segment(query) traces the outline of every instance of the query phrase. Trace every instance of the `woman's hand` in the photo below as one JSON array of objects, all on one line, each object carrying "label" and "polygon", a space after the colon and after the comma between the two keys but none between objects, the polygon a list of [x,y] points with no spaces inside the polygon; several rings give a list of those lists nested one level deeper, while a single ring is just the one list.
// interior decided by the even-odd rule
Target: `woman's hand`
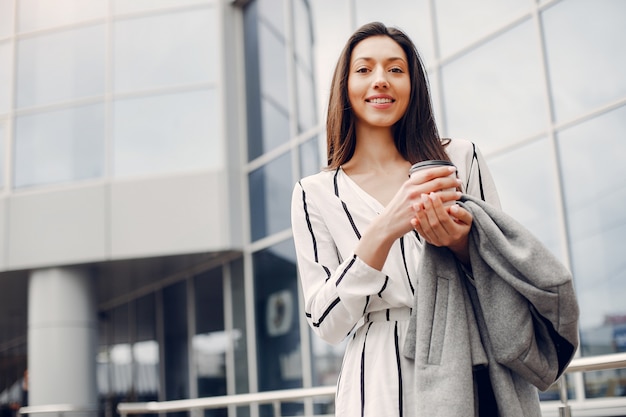
[{"label": "woman's hand", "polygon": [[420,201],[414,205],[415,215],[411,222],[415,230],[429,243],[435,246],[444,246],[452,250],[459,260],[465,264],[469,264],[468,237],[473,219],[471,213],[456,204],[445,207],[439,193],[422,194]]},{"label": "woman's hand", "polygon": [[[421,171],[405,181],[385,208],[372,222],[355,248],[355,253],[373,268],[380,270],[385,262],[390,248],[394,241],[415,228],[412,220],[421,218],[416,215],[416,209],[423,201],[422,195],[436,194],[440,205],[457,200],[461,194],[455,190],[461,183],[450,175],[454,167],[438,167]],[[429,213],[430,217],[442,218],[447,220],[446,225],[447,229],[451,229],[449,222],[453,222],[445,209],[438,214],[422,207],[423,214]],[[439,226],[433,224],[428,230],[436,229],[441,230]]]}]

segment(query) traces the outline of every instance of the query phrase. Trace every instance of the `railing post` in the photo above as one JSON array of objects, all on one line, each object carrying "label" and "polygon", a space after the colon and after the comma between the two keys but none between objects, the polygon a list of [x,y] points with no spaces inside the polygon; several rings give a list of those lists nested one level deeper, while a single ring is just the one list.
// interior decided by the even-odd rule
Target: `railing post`
[{"label": "railing post", "polygon": [[566,376],[564,373],[560,378],[558,382],[560,390],[561,405],[559,408],[559,417],[571,417],[571,409],[568,403],[568,396],[567,387]]},{"label": "railing post", "polygon": [[274,411],[274,417],[282,417],[281,406],[281,402],[280,400],[276,400],[272,402]]}]

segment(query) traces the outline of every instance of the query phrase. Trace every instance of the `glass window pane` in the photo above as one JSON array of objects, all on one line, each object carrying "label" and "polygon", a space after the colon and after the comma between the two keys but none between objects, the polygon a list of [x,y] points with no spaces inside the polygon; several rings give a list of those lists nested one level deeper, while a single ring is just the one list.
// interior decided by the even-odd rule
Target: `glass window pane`
[{"label": "glass window pane", "polygon": [[492,158],[488,160],[489,168],[496,183],[503,209],[530,230],[557,257],[564,261],[565,246],[560,237],[560,229],[559,200],[557,171],[555,164],[551,143],[546,137]]},{"label": "glass window pane", "polygon": [[[252,160],[273,149],[289,140],[289,118],[285,111],[277,107],[270,101],[266,99],[261,99],[261,104],[260,109],[261,117],[256,119],[252,119],[248,131],[248,159]],[[256,123],[260,124],[260,129],[255,127]],[[258,107],[254,110],[258,111]]]},{"label": "glass window pane", "polygon": [[311,139],[301,144],[299,148],[300,162],[300,178],[320,172],[321,168],[319,138],[319,136],[316,136]]},{"label": "glass window pane", "polygon": [[91,96],[104,94],[105,42],[105,28],[103,24],[75,29],[19,40],[17,47],[17,107],[22,107],[47,104],[55,102]]},{"label": "glass window pane", "polygon": [[393,2],[393,7],[390,7],[389,3],[376,0],[358,0],[355,4],[357,26],[374,21],[379,21],[389,26],[394,26],[404,31],[411,39],[415,44],[426,66],[434,59],[433,33],[432,29],[430,8],[428,0],[398,0]]},{"label": "glass window pane", "polygon": [[7,37],[13,35],[14,30],[13,26],[14,18],[14,4],[13,0],[0,0],[0,38]]},{"label": "glass window pane", "polygon": [[0,120],[0,189],[4,188],[4,170],[5,162],[4,164],[5,158],[5,136],[6,128],[4,123]]},{"label": "glass window pane", "polygon": [[286,46],[283,40],[277,37],[274,32],[270,31],[265,24],[260,23],[258,28],[259,46],[259,56],[261,80],[261,91],[263,95],[270,97],[274,100],[277,105],[283,105],[286,110],[289,102],[288,92],[287,59]]},{"label": "glass window pane", "polygon": [[114,0],[113,5],[115,14],[130,13],[161,8],[183,6],[195,4],[210,3],[214,2],[216,0]]},{"label": "glass window pane", "polygon": [[[225,331],[224,322],[224,294],[222,272],[222,268],[217,268],[200,274],[194,277],[195,316],[196,329],[192,339],[192,343],[194,355],[193,359],[198,388],[198,397],[204,397],[222,395],[226,395],[226,356],[229,349],[236,341],[233,336]],[[222,410],[205,410],[204,417],[223,415]]]},{"label": "glass window pane", "polygon": [[626,78],[623,71],[626,66],[626,49],[623,41],[626,37],[626,27],[623,22],[626,11],[626,2],[619,0],[604,0],[595,2],[575,1],[567,1],[559,2],[542,13],[548,64],[556,117],[560,120],[568,119],[617,99],[623,98],[626,94]]},{"label": "glass window pane", "polygon": [[546,127],[549,119],[546,104],[538,43],[532,21],[529,20],[492,41],[443,67],[443,92],[445,107],[446,130],[445,135],[451,137],[464,137],[476,141],[485,153],[537,133]]},{"label": "glass window pane", "polygon": [[300,133],[316,126],[317,124],[317,109],[314,85],[314,77],[309,71],[305,70],[298,63],[296,66],[297,85],[298,123],[298,129]]},{"label": "glass window pane", "polygon": [[[295,388],[302,387],[302,359],[301,355],[299,317],[301,310],[299,305],[297,269],[293,241],[290,239],[253,254],[253,270],[255,286],[255,304],[257,332],[257,343],[259,386],[260,391]],[[291,404],[283,404],[283,415],[301,415],[286,410]]]},{"label": "glass window pane", "polygon": [[626,106],[558,133],[558,142],[561,155],[573,271],[580,305],[581,349],[582,355],[593,355],[624,351],[626,347],[624,324],[624,301],[626,297],[626,270],[624,266],[624,236],[626,232],[626,212],[623,205],[626,200],[626,166],[623,159],[626,154]]},{"label": "glass window pane", "polygon": [[12,79],[11,80],[13,64],[12,63],[12,50],[10,42],[2,42],[0,45],[0,114],[5,114],[9,112],[12,104],[10,95]]},{"label": "glass window pane", "polygon": [[133,380],[134,391],[137,395],[134,400],[139,401],[157,401],[159,392],[159,347],[157,335],[156,307],[155,294],[152,293],[138,299],[135,303],[136,336],[133,345],[133,357],[135,369],[134,382]]},{"label": "glass window pane", "polygon": [[305,0],[297,0],[293,2],[294,26],[294,37],[295,51],[298,60],[304,68],[311,70],[313,69],[312,59],[313,37],[311,22],[311,15],[309,7]]},{"label": "glass window pane", "polygon": [[104,104],[94,104],[79,107],[17,117],[16,121],[15,160],[14,186],[17,188],[29,186],[81,180],[101,177],[104,172]]},{"label": "glass window pane", "polygon": [[216,101],[216,93],[212,89],[192,92],[119,100],[114,103],[114,124],[113,128],[114,148],[114,176],[122,176],[171,172],[183,172],[204,169],[221,169],[224,162],[223,139],[219,129],[221,117]]},{"label": "glass window pane", "polygon": [[190,387],[189,374],[189,342],[187,309],[182,307],[187,305],[187,281],[182,281],[166,287],[162,290],[163,300],[163,346],[165,393],[165,400],[175,400],[189,398]]},{"label": "glass window pane", "polygon": [[436,0],[435,4],[440,48],[442,56],[447,56],[497,29],[506,23],[530,11],[530,2],[522,0],[485,0],[466,2],[455,0]]},{"label": "glass window pane", "polygon": [[261,19],[271,25],[275,31],[277,31],[280,35],[284,37],[285,18],[284,5],[283,0],[257,0],[256,3],[258,6],[258,12]]},{"label": "glass window pane", "polygon": [[253,241],[289,228],[290,224],[290,205],[291,195],[294,183],[291,174],[291,162],[290,153],[285,153],[267,164],[249,173],[249,181],[251,228],[251,233]]},{"label": "glass window pane", "polygon": [[117,21],[114,27],[114,83],[116,92],[143,89],[170,85],[207,82],[215,82],[218,74],[218,41],[220,36],[217,32],[217,16],[215,10],[211,8],[204,10],[195,10],[191,12],[177,13]]},{"label": "glass window pane", "polygon": [[106,16],[107,10],[107,2],[100,0],[20,0],[16,2],[18,5],[18,32],[24,32],[70,24],[82,21],[99,18]]}]

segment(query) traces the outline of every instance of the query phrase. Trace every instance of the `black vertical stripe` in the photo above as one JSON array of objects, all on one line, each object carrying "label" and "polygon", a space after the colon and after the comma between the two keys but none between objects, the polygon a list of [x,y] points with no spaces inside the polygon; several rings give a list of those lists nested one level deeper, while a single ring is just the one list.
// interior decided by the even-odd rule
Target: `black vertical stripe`
[{"label": "black vertical stripe", "polygon": [[399,417],[403,417],[403,387],[402,383],[403,381],[402,377],[401,362],[399,347],[398,327],[398,323],[396,320],[394,331],[394,338],[395,348],[397,367],[399,387],[398,397]]},{"label": "black vertical stripe", "polygon": [[[476,145],[472,142],[473,149],[472,164],[471,162],[470,169],[470,176],[471,174],[471,170],[475,160],[477,167],[479,184],[480,194],[481,199],[485,202],[484,188],[483,190],[482,176],[476,150]],[[469,174],[466,189],[466,191],[469,185]]]},{"label": "black vertical stripe", "polygon": [[[308,229],[310,233],[313,249],[315,262],[319,264],[319,259],[316,239],[310,219],[306,197],[306,193],[299,180],[299,185],[301,186],[302,192],[302,196],[303,208]],[[327,276],[326,281],[330,278],[331,274],[330,270],[325,266],[320,264],[324,270]]]},{"label": "black vertical stripe", "polygon": [[371,329],[372,322],[370,322],[368,326],[367,330],[365,334],[363,345],[361,356],[361,373],[360,378],[361,400],[361,417],[364,417],[365,411],[365,349],[367,341],[367,337],[370,327]]},{"label": "black vertical stripe", "polygon": [[408,282],[410,286],[411,291],[414,296],[415,293],[414,288],[411,282],[410,275],[408,269],[406,258],[404,243],[404,237],[403,235],[400,239],[401,252],[402,254],[403,262]]},{"label": "black vertical stripe", "polygon": [[340,168],[337,168],[334,178],[334,185],[335,195],[340,199],[343,209],[346,214],[351,225],[358,239],[361,239],[361,235],[358,229],[355,224],[352,216],[349,211],[347,206],[344,201],[341,200],[339,194],[337,178],[339,171]]},{"label": "black vertical stripe", "polygon": [[386,288],[389,280],[389,276],[385,276],[385,281],[381,289],[378,293],[378,297],[382,298],[382,294]]}]

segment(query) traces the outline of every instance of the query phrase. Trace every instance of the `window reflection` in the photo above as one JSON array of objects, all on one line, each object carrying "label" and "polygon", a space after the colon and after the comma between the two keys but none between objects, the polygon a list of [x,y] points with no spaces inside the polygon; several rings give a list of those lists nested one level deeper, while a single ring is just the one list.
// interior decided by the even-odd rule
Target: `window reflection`
[{"label": "window reflection", "polygon": [[316,126],[317,124],[317,109],[314,85],[314,76],[308,71],[304,69],[298,64],[296,66],[297,86],[298,112],[298,129],[300,133]]},{"label": "window reflection", "polygon": [[[298,319],[301,312],[298,296],[298,282],[293,241],[290,239],[253,254],[253,268],[255,287],[255,304],[257,332],[257,343],[259,386],[260,391],[302,387],[302,364],[299,323]],[[301,409],[301,405],[282,403],[282,415],[300,415],[301,411],[297,414],[293,411]]]},{"label": "window reflection", "polygon": [[22,107],[47,104],[67,100],[96,95],[103,95],[104,91],[105,29],[104,25],[95,25],[20,40],[17,45],[17,107]]},{"label": "window reflection", "polygon": [[103,18],[107,12],[107,2],[96,0],[57,0],[53,1],[43,0],[21,0],[15,2],[18,6],[18,32],[24,32],[74,23],[90,19]]},{"label": "window reflection", "polygon": [[14,187],[18,188],[22,187],[96,178],[102,176],[104,171],[104,106],[100,104],[91,105],[17,117],[16,123]]},{"label": "window reflection", "polygon": [[281,0],[256,0],[259,15],[263,20],[271,25],[276,32],[284,36],[285,18],[285,14],[283,5],[286,4]]},{"label": "window reflection", "polygon": [[[224,296],[222,268],[216,268],[197,275],[193,280],[195,303],[195,333],[192,338],[193,360],[197,381],[197,391],[199,397],[227,395],[226,371],[226,355],[234,342],[233,338],[237,335],[225,331],[224,318]],[[216,410],[205,410],[204,416],[227,416],[227,409],[218,409]]]},{"label": "window reflection", "polygon": [[0,1],[0,38],[11,36],[13,33],[13,27],[14,5],[14,1]]},{"label": "window reflection", "polygon": [[5,163],[4,165],[5,157],[5,127],[4,123],[0,121],[0,189],[4,189],[4,169]]},{"label": "window reflection", "polygon": [[[289,140],[289,116],[280,106],[276,106],[273,102],[267,99],[261,99],[262,133],[262,137],[257,142],[260,146],[252,156],[256,157],[275,148]],[[256,134],[254,138],[259,138]]]},{"label": "window reflection", "polygon": [[474,41],[492,32],[500,27],[505,23],[514,19],[529,11],[530,3],[526,1],[512,0],[485,0],[470,2],[463,2],[455,0],[438,0],[434,3],[436,8],[437,24],[441,54],[445,56],[457,51]]},{"label": "window reflection", "polygon": [[[0,114],[4,114],[8,113],[12,105],[9,91],[11,91],[12,75],[12,67],[13,69],[11,51],[11,44],[8,42],[0,42]],[[1,28],[1,21],[0,26]]]},{"label": "window reflection", "polygon": [[217,127],[221,117],[215,91],[211,90],[201,90],[192,92],[169,94],[158,96],[120,100],[114,102],[114,124],[113,128],[114,146],[114,171],[116,176],[163,173],[184,172],[206,169],[220,169],[224,163],[222,138]]},{"label": "window reflection", "polygon": [[288,90],[287,59],[286,46],[283,39],[279,37],[264,24],[260,23],[258,28],[259,48],[259,57],[261,81],[261,91],[264,96],[270,97],[278,105],[288,108]]},{"label": "window reflection", "polygon": [[300,165],[300,178],[317,173],[321,170],[320,151],[319,140],[319,136],[316,136],[300,145],[299,149]]},{"label": "window reflection", "polygon": [[253,171],[249,175],[249,184],[251,227],[251,235],[253,241],[277,232],[290,228],[290,203],[293,186],[293,180],[291,176],[291,159],[289,153],[285,153],[266,165]]},{"label": "window reflection", "polygon": [[488,163],[496,184],[504,211],[508,213],[531,231],[552,253],[563,261],[565,252],[564,243],[560,238],[559,222],[560,224],[558,182],[551,143],[547,137],[517,148],[513,151],[489,159]]},{"label": "window reflection", "polygon": [[442,77],[447,129],[446,135],[452,137],[465,137],[476,141],[484,152],[509,145],[517,140],[534,134],[546,127],[548,120],[544,94],[539,45],[532,22],[528,20],[492,41],[443,67]]},{"label": "window reflection", "polygon": [[565,191],[565,200],[574,274],[581,310],[581,352],[585,355],[591,355],[626,350],[624,338],[618,335],[615,320],[620,316],[626,324],[624,301],[626,297],[626,270],[623,265],[624,253],[623,237],[626,232],[626,213],[623,209],[623,204],[626,199],[626,166],[623,162],[623,157],[626,153],[626,142],[622,139],[626,134],[626,106],[558,133],[558,141],[561,157]]},{"label": "window reflection", "polygon": [[115,92],[126,91],[178,84],[208,82],[215,81],[217,76],[218,49],[217,16],[214,9],[208,9],[116,21],[114,28],[114,74]]},{"label": "window reflection", "polygon": [[407,34],[416,45],[419,53],[427,66],[434,58],[433,36],[429,0],[397,0],[393,2],[394,7],[389,7],[389,3],[376,0],[358,0],[355,4],[357,26],[374,21],[379,21],[389,26],[395,26],[406,32]]},{"label": "window reflection", "polygon": [[293,15],[294,21],[293,25],[294,29],[294,38],[295,52],[298,60],[304,68],[312,70],[313,66],[312,58],[313,48],[313,29],[311,23],[311,17],[308,3],[304,0],[295,0],[293,3]]},{"label": "window reflection", "polygon": [[572,1],[559,2],[542,13],[548,64],[556,117],[560,120],[568,119],[622,97],[626,94],[626,80],[623,69],[626,65],[626,51],[623,45],[623,40],[626,36],[626,27],[623,23],[623,18],[626,14],[626,2],[619,0],[605,0],[596,2]]},{"label": "window reflection", "polygon": [[170,7],[183,6],[195,4],[210,3],[216,0],[113,0],[114,9],[114,13],[119,14],[126,13],[130,13],[161,8]]}]

